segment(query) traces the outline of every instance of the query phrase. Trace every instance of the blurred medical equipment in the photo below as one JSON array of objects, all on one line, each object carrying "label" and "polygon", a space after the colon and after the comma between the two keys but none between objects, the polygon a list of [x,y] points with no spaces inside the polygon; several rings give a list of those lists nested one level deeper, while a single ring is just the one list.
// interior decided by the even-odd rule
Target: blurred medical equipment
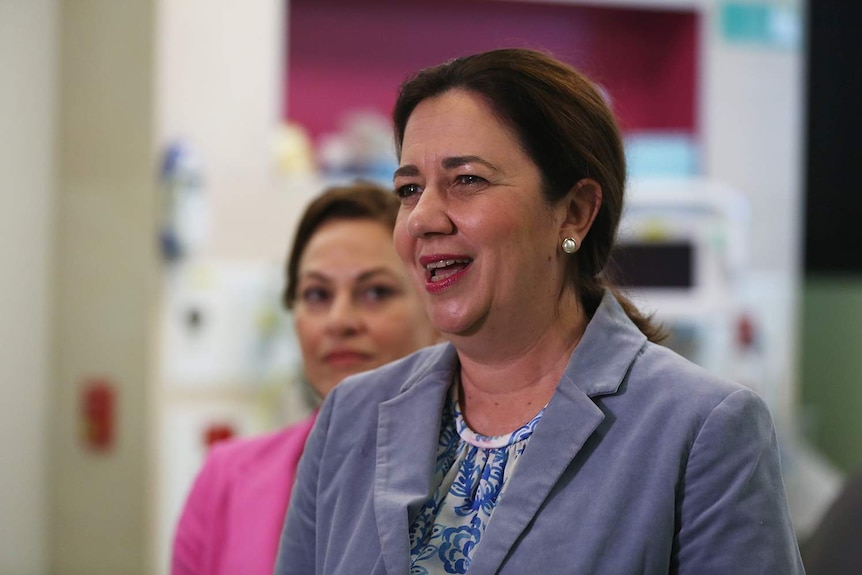
[{"label": "blurred medical equipment", "polygon": [[[734,351],[733,327],[746,314],[743,291],[746,268],[747,231],[749,224],[749,212],[744,196],[732,189],[701,178],[646,179],[632,180],[611,269],[617,283],[627,291],[643,311],[654,313],[669,332],[668,346],[689,359],[711,371],[733,377],[727,370]],[[745,316],[748,323],[757,323],[759,318]],[[752,385],[764,386],[765,382],[745,382]]]},{"label": "blurred medical equipment", "polygon": [[776,271],[755,269],[750,263],[752,223],[746,193],[700,177],[643,178],[630,181],[628,203],[620,228],[618,245],[610,272],[643,311],[653,313],[670,333],[666,345],[711,372],[750,387],[766,401],[775,421],[781,449],[785,484],[797,533],[804,538],[814,527],[840,487],[842,475],[802,439],[799,418],[794,409],[793,349],[787,300],[794,291],[791,280]]}]

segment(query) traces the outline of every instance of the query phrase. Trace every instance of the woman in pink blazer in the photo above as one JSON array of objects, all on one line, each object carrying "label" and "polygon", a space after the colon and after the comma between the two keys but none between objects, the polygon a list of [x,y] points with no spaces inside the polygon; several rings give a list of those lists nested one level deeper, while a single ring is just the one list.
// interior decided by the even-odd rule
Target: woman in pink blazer
[{"label": "woman in pink blazer", "polygon": [[[348,186],[330,188],[309,205],[300,222],[287,265],[287,284],[283,303],[292,311],[307,380],[321,399],[346,376],[380,366],[436,341],[438,333],[432,328],[421,303],[393,246],[392,234],[399,203],[392,192],[371,184],[359,183]],[[267,435],[222,443],[211,449],[187,499],[174,537],[171,575],[271,575],[297,465],[317,413],[299,423]]]}]

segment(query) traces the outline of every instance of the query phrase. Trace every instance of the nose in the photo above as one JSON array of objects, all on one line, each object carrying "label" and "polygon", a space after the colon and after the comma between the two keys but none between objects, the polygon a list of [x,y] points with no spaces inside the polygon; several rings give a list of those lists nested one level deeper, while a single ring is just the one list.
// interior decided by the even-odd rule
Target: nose
[{"label": "nose", "polygon": [[360,311],[357,307],[350,293],[340,293],[335,296],[326,316],[326,331],[331,335],[344,337],[345,336],[354,335],[360,332],[363,326],[363,319]]},{"label": "nose", "polygon": [[436,234],[448,235],[454,231],[455,227],[448,213],[448,202],[445,194],[435,186],[428,186],[421,194],[418,200],[409,213],[407,224],[408,231],[413,238],[420,238]]}]

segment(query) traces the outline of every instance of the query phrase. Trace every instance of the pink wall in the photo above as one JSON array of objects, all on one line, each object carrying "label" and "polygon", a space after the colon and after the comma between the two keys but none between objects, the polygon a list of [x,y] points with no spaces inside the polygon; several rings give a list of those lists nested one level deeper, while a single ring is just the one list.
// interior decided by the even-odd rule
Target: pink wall
[{"label": "pink wall", "polygon": [[336,129],[341,112],[351,108],[375,109],[388,116],[400,83],[412,72],[459,55],[499,47],[523,46],[549,50],[601,83],[610,94],[624,131],[659,130],[696,131],[697,57],[697,16],[691,11],[660,11],[587,7],[571,5],[473,0],[291,0],[284,116],[304,126],[314,136]]}]

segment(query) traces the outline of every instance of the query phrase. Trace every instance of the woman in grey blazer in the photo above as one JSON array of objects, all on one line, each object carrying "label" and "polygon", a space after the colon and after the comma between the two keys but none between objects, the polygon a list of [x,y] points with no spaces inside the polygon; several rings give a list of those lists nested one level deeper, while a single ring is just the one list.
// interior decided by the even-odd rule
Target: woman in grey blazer
[{"label": "woman in grey blazer", "polygon": [[803,571],[784,496],[773,424],[762,401],[747,388],[717,379],[661,346],[661,331],[612,288],[604,273],[622,211],[626,163],[618,127],[600,91],[577,71],[547,55],[530,50],[508,49],[476,54],[421,71],[402,86],[394,112],[396,144],[400,163],[393,180],[402,204],[394,234],[396,246],[423,295],[432,322],[449,342],[344,381],[326,399],[301,461],[282,538],[275,574],[588,574],[795,575]]}]

